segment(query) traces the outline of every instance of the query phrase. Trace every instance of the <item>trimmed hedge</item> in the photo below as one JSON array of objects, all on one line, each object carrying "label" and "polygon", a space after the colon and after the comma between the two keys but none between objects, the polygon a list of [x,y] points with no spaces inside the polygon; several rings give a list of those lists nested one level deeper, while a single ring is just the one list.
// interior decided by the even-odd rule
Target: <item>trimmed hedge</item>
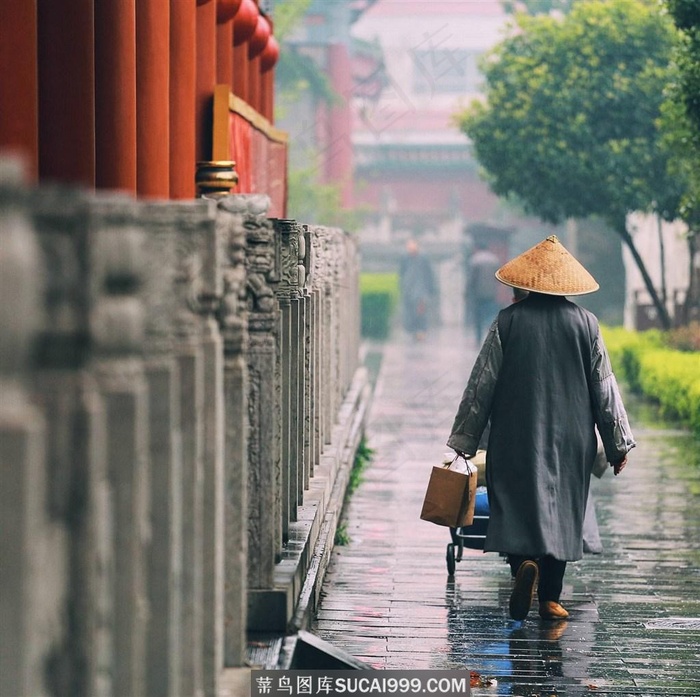
[{"label": "trimmed hedge", "polygon": [[364,337],[382,340],[389,337],[393,315],[397,305],[399,296],[399,279],[397,273],[361,273],[360,278],[361,304],[361,332]]},{"label": "trimmed hedge", "polygon": [[631,332],[618,328],[602,327],[603,335],[615,372],[627,382],[631,389],[655,400],[660,404],[664,413],[681,419],[689,425],[696,433],[700,434],[700,352],[686,352],[666,347],[663,333],[657,331],[641,332]]}]

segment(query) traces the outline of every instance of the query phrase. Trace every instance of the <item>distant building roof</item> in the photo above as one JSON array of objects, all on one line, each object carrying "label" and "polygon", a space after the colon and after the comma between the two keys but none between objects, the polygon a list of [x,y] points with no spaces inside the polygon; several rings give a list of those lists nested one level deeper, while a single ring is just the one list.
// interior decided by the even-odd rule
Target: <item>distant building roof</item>
[{"label": "distant building roof", "polygon": [[379,0],[366,10],[367,17],[384,17],[414,15],[436,16],[455,15],[474,15],[503,16],[505,13],[499,0],[442,0],[438,2],[427,2],[423,0]]}]

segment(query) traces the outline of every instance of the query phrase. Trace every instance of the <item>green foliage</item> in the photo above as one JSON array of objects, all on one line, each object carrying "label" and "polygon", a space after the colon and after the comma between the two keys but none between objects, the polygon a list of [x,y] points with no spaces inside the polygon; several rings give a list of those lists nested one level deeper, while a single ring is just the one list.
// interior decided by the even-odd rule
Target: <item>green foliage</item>
[{"label": "green foliage", "polygon": [[663,129],[669,133],[666,142],[673,154],[672,172],[684,178],[688,183],[688,189],[683,195],[680,206],[681,217],[695,233],[700,225],[700,175],[697,164],[700,154],[700,3],[696,0],[665,0],[671,15],[677,27],[681,30],[674,57],[674,79],[667,93],[668,100],[663,113]]},{"label": "green foliage", "polygon": [[667,0],[667,4],[677,26],[681,29],[687,31],[700,28],[700,4],[695,0]]},{"label": "green foliage", "polygon": [[360,274],[361,308],[361,334],[366,337],[381,340],[387,338],[390,334],[392,318],[398,302],[399,294],[399,279],[397,273],[365,273]]},{"label": "green foliage", "polygon": [[515,32],[491,51],[482,66],[486,79],[486,101],[474,101],[458,118],[460,127],[472,140],[476,155],[497,195],[519,198],[528,211],[554,224],[569,217],[582,218],[596,213],[617,228],[628,211],[649,209],[656,201],[665,200],[674,182],[666,175],[667,153],[660,148],[657,125],[675,33],[672,22],[651,4],[637,0],[592,0],[574,4],[570,13],[563,18],[517,15]]},{"label": "green foliage", "polygon": [[672,212],[687,224],[689,229],[694,232],[700,229],[700,169],[696,166],[700,156],[700,130],[696,129],[691,122],[684,104],[681,91],[680,78],[670,81],[667,91],[667,99],[662,106],[659,123],[662,131],[662,145],[669,151],[669,173],[683,183],[683,189],[674,210],[666,212],[664,217],[669,220]]},{"label": "green foliage", "polygon": [[294,29],[301,21],[314,0],[279,0],[275,3],[274,14],[274,24],[275,36],[280,40],[284,40]]},{"label": "green foliage", "polygon": [[569,12],[572,6],[577,0],[502,0],[501,4],[506,12],[513,14],[517,12],[525,12],[530,15],[549,14],[556,12],[566,13]]},{"label": "green foliage", "polygon": [[680,418],[689,424],[694,431],[700,433],[700,354],[696,353],[680,352],[669,349],[658,349],[642,352],[638,357],[638,380],[641,391],[646,395],[658,401],[664,412]]},{"label": "green foliage", "polygon": [[[364,436],[357,449],[349,477],[348,485],[345,494],[345,500],[346,502],[357,489],[363,479],[364,473],[371,462],[375,451],[369,447]],[[347,528],[347,524],[344,520],[337,527],[334,539],[334,544],[338,546],[346,546],[352,541]]]},{"label": "green foliage", "polygon": [[347,230],[352,230],[358,227],[361,211],[357,209],[352,210],[344,209],[342,205],[340,184],[323,184],[318,181],[317,170],[313,165],[302,169],[290,169],[288,175],[288,213],[289,217],[311,224],[320,224],[340,227]]},{"label": "green foliage", "polygon": [[350,543],[351,539],[347,529],[347,523],[343,522],[336,529],[334,540],[334,545],[339,546],[346,546]]},{"label": "green foliage", "polygon": [[640,392],[638,355],[646,351],[665,346],[664,334],[657,329],[644,332],[632,332],[618,327],[612,328],[603,326],[601,329],[614,371],[625,379],[633,391]]},{"label": "green foliage", "polygon": [[356,452],[352,468],[350,474],[348,486],[346,492],[346,498],[350,497],[357,489],[360,484],[363,480],[363,475],[373,458],[375,451],[369,447],[364,437],[363,437]]},{"label": "green foliage", "polygon": [[632,389],[658,402],[667,415],[680,418],[687,423],[696,433],[700,433],[700,352],[679,351],[668,346],[669,337],[658,331],[638,333],[616,328],[602,327],[604,338],[615,372],[626,380]]},{"label": "green foliage", "polygon": [[334,104],[340,102],[340,97],[333,88],[329,79],[318,63],[299,49],[289,37],[300,23],[311,6],[313,0],[278,0],[275,5],[274,13],[275,25],[275,35],[281,43],[280,57],[275,70],[275,76],[277,92],[276,109],[278,118],[284,116],[284,112],[291,109],[297,104],[301,94],[310,94],[313,100]]}]

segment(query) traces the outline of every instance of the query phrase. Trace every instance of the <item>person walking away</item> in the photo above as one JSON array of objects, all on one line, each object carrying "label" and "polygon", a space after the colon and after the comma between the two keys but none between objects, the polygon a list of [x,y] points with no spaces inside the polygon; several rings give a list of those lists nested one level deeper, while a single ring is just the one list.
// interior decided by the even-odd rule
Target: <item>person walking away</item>
[{"label": "person walking away", "polygon": [[[603,550],[591,487],[589,487],[583,526],[583,552],[591,554],[601,554]],[[608,465],[600,436],[596,429],[597,449],[593,469],[593,473],[597,478],[601,478],[607,469]],[[528,291],[517,288],[512,288],[512,295],[511,302],[518,302],[524,299],[529,295]],[[512,577],[516,577],[517,569],[514,562],[511,566]],[[488,424],[481,441],[487,441],[489,427]],[[486,449],[486,443],[483,448]]]},{"label": "person walking away", "polygon": [[433,272],[430,262],[420,251],[418,244],[415,240],[409,240],[406,247],[406,254],[401,261],[399,275],[403,322],[405,330],[419,340],[423,339],[427,330],[429,307],[435,296],[435,281]]},{"label": "person walking away", "polygon": [[538,592],[540,616],[545,619],[564,619],[569,614],[559,602],[567,563],[583,557],[583,525],[591,474],[597,450],[595,427],[599,432],[607,459],[617,476],[626,466],[628,452],[636,445],[596,317],[565,297],[593,292],[600,287],[594,279],[553,235],[499,268],[495,277],[505,285],[529,291],[528,297],[500,311],[488,332],[466,386],[447,442],[448,446],[467,457],[473,455],[486,424],[490,420],[486,473],[491,513],[484,550],[505,554],[517,570],[508,608],[513,619],[522,620],[528,615],[535,587]]},{"label": "person walking away", "polygon": [[477,343],[480,344],[487,329],[497,314],[500,308],[497,298],[498,290],[498,284],[495,277],[495,273],[501,264],[493,251],[489,250],[485,241],[479,239],[476,243],[476,250],[470,260],[468,272],[467,291],[467,301],[471,306],[473,320]]}]

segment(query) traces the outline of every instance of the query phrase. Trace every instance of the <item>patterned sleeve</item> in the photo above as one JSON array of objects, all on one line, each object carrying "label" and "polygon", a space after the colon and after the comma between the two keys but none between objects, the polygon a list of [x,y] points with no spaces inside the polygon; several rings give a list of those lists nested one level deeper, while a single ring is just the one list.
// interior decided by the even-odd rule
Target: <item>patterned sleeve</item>
[{"label": "patterned sleeve", "polygon": [[452,448],[469,456],[473,456],[478,448],[478,444],[489,418],[497,379],[501,368],[503,355],[497,319],[491,326],[473,368],[458,409],[447,445]]},{"label": "patterned sleeve", "polygon": [[636,445],[628,420],[617,382],[611,367],[609,357],[602,337],[599,328],[596,335],[592,357],[592,377],[591,386],[595,420],[601,437],[608,462],[613,463],[620,460]]}]

